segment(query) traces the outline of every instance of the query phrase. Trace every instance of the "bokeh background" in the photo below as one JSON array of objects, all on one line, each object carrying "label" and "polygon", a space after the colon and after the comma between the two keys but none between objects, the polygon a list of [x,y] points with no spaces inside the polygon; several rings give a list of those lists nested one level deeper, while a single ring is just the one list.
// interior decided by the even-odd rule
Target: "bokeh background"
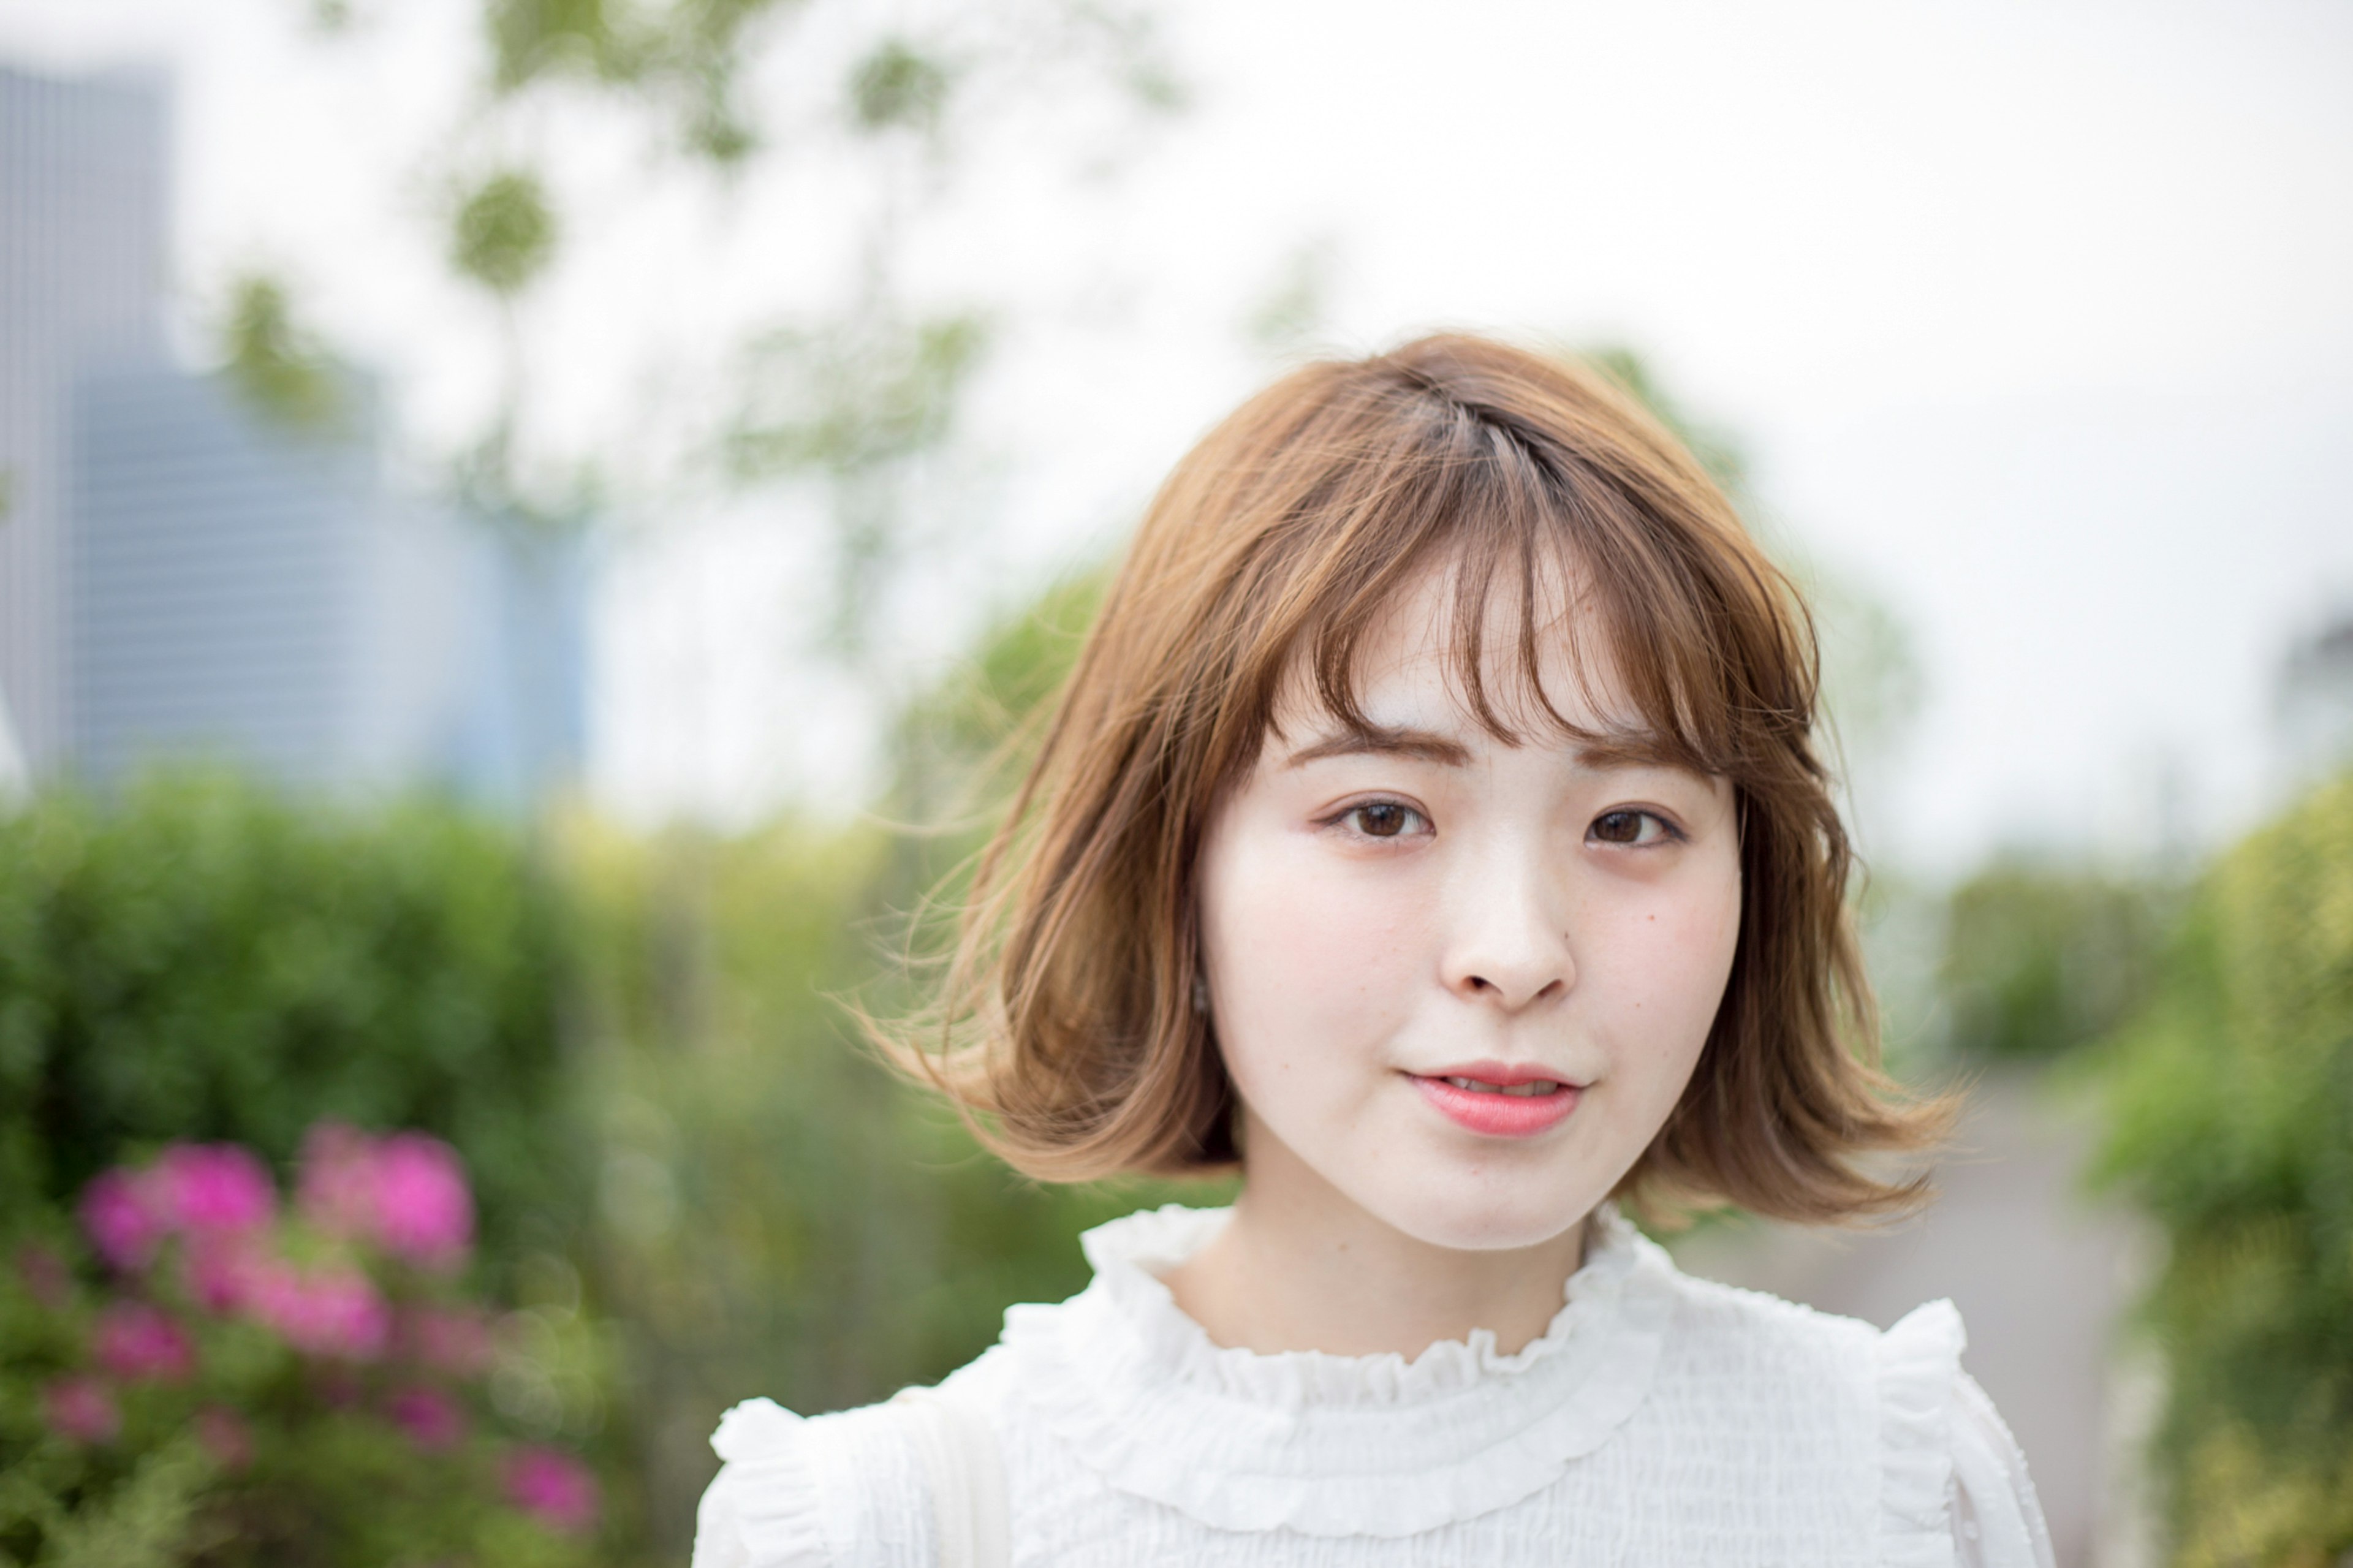
[{"label": "bokeh background", "polygon": [[[1855,891],[1902,1075],[1976,1089],[1935,1210],[1894,1230],[1826,1238],[1716,1215],[1674,1240],[1687,1267],[1886,1323],[1926,1297],[1955,1297],[1975,1336],[1968,1357],[2030,1454],[2063,1563],[2338,1563],[2353,1550],[2353,13],[2327,0],[1604,5],[1240,0],[5,0],[0,11],[0,1558],[35,1563],[683,1562],[718,1412],[756,1392],[814,1413],[937,1376],[988,1343],[1002,1307],[1082,1284],[1076,1231],[1164,1192],[1034,1187],[860,1052],[849,1008],[903,1004],[907,917],[973,847],[1020,723],[1067,663],[1103,569],[1159,477],[1207,424],[1288,363],[1464,326],[1599,360],[1685,433],[1818,605],[1834,734],[1871,878]],[[464,1311],[491,1348],[452,1361],[200,1288],[227,1208],[187,1196],[188,1147],[232,1144],[299,1194],[268,1234],[296,1272],[364,1268],[395,1315]],[[462,1267],[336,1208],[319,1124],[423,1132],[462,1162],[475,1225]],[[152,1256],[107,1226],[110,1170],[160,1216]]]}]

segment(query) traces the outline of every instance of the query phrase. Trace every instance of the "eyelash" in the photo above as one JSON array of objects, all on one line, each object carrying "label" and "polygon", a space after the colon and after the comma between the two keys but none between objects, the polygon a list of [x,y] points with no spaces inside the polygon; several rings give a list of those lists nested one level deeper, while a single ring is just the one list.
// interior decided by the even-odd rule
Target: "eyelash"
[{"label": "eyelash", "polygon": [[[1421,824],[1425,829],[1430,826],[1428,816],[1418,808],[1401,801],[1384,797],[1355,802],[1327,819],[1327,826],[1338,826],[1351,823],[1362,814],[1369,810],[1393,808]],[[1380,843],[1393,842],[1409,836],[1402,826],[1397,833],[1386,835],[1370,833],[1359,826],[1351,829],[1350,836],[1361,840]]]},{"label": "eyelash", "polygon": [[[1589,840],[1601,822],[1613,817],[1632,817],[1656,824],[1659,835],[1648,843],[1641,842],[1639,826],[1635,842],[1599,840],[1616,848],[1647,848],[1659,842],[1683,842],[1688,836],[1675,824],[1659,812],[1631,807],[1617,807],[1599,814],[1588,826],[1587,836]],[[1392,808],[1420,823],[1425,829],[1430,826],[1424,812],[1399,800],[1378,798],[1351,804],[1325,821],[1328,827],[1350,824],[1368,810]],[[1365,840],[1386,843],[1409,837],[1406,826],[1392,834],[1370,833],[1358,825],[1351,830],[1351,836]]]},{"label": "eyelash", "polygon": [[[1588,826],[1587,834],[1589,840],[1600,823],[1610,818],[1629,816],[1649,820],[1658,826],[1660,837],[1651,843],[1684,841],[1688,837],[1678,826],[1658,812],[1631,807],[1615,807],[1598,815]],[[1640,842],[1625,843],[1603,838],[1601,842],[1619,848],[1645,848],[1652,846]]]}]

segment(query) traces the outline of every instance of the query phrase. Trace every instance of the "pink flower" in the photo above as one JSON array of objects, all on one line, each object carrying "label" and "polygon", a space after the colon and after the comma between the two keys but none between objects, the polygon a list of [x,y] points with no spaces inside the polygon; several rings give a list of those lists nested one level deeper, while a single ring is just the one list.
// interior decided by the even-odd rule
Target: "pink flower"
[{"label": "pink flower", "polygon": [[79,1443],[103,1442],[111,1439],[120,1429],[120,1414],[111,1392],[98,1379],[84,1375],[69,1377],[51,1382],[43,1392],[44,1415],[51,1429],[69,1440]]},{"label": "pink flower", "polygon": [[367,1239],[396,1257],[432,1268],[449,1268],[462,1262],[472,1240],[474,1217],[470,1194],[459,1156],[445,1142],[418,1132],[396,1133],[378,1141],[340,1123],[321,1123],[306,1138],[300,1200],[305,1215],[329,1234]]},{"label": "pink flower", "polygon": [[275,1191],[266,1167],[250,1152],[231,1144],[177,1144],[166,1149],[153,1167],[136,1172],[119,1167],[102,1173],[85,1189],[79,1206],[80,1222],[103,1258],[117,1269],[130,1270],[146,1267],[163,1239],[175,1230],[200,1237],[244,1235],[269,1226],[275,1211]]},{"label": "pink flower", "polygon": [[80,1224],[103,1259],[114,1268],[129,1271],[146,1266],[168,1229],[168,1221],[156,1204],[152,1184],[139,1174],[117,1166],[100,1174],[85,1188],[78,1209]]},{"label": "pink flower", "polygon": [[365,1276],[352,1268],[335,1268],[308,1275],[279,1263],[258,1268],[251,1279],[247,1304],[253,1314],[296,1349],[306,1353],[369,1361],[381,1355],[388,1345],[392,1324],[390,1309]]},{"label": "pink flower", "polygon": [[427,1367],[459,1378],[476,1377],[490,1367],[494,1351],[490,1325],[477,1310],[426,1307],[413,1310],[405,1320],[403,1339],[406,1352]]},{"label": "pink flower", "polygon": [[203,1234],[191,1237],[182,1258],[184,1284],[191,1298],[204,1310],[221,1315],[235,1311],[248,1306],[260,1277],[271,1265],[257,1237],[246,1235]]},{"label": "pink flower", "polygon": [[551,1529],[568,1533],[582,1533],[594,1527],[599,1510],[599,1491],[595,1477],[578,1460],[543,1447],[524,1447],[511,1455],[505,1468],[506,1489],[511,1502]]},{"label": "pink flower", "polygon": [[471,1244],[474,1218],[470,1194],[459,1157],[447,1144],[424,1134],[406,1131],[386,1139],[378,1146],[375,1176],[376,1237],[395,1256],[430,1267],[448,1268],[461,1263]]},{"label": "pink flower", "polygon": [[305,1217],[326,1233],[341,1237],[360,1237],[372,1233],[374,1210],[374,1142],[367,1135],[344,1123],[324,1121],[315,1124],[305,1136],[298,1190],[298,1203]]},{"label": "pink flower", "polygon": [[195,1427],[199,1443],[220,1468],[232,1471],[243,1468],[252,1458],[252,1441],[249,1430],[234,1410],[216,1405],[204,1407],[196,1414]]},{"label": "pink flower", "polygon": [[16,1268],[27,1293],[40,1306],[51,1311],[61,1310],[70,1299],[71,1277],[66,1262],[54,1249],[38,1243],[28,1243],[20,1247],[15,1257]]},{"label": "pink flower", "polygon": [[392,1419],[418,1448],[430,1452],[451,1448],[463,1439],[466,1429],[465,1414],[456,1400],[442,1391],[423,1387],[411,1387],[394,1394],[387,1407]]},{"label": "pink flower", "polygon": [[183,1329],[170,1318],[151,1305],[136,1302],[119,1302],[107,1308],[98,1321],[94,1338],[95,1358],[106,1371],[125,1381],[156,1380],[173,1382],[184,1381],[195,1370],[195,1346]]},{"label": "pink flower", "polygon": [[177,1144],[165,1150],[154,1168],[153,1177],[164,1215],[179,1228],[195,1233],[240,1234],[267,1226],[274,1216],[277,1194],[269,1172],[257,1156],[235,1144]]}]

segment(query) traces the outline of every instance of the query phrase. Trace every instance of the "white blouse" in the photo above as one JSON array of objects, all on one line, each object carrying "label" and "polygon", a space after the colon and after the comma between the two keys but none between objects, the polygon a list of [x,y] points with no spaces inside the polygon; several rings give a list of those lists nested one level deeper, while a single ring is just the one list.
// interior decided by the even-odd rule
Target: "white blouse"
[{"label": "white blouse", "polygon": [[[1788,1564],[1895,1568],[2051,1568],[2051,1547],[2022,1456],[1983,1393],[1959,1368],[1964,1330],[1948,1300],[1920,1307],[1888,1331],[1681,1274],[1665,1253],[1605,1205],[1562,1309],[1541,1337],[1506,1356],[1484,1330],[1405,1358],[1219,1349],[1177,1306],[1158,1277],[1216,1233],[1228,1211],[1169,1207],[1113,1221],[1082,1238],[1094,1282],[1068,1302],[1010,1309],[1001,1342],[943,1385],[988,1421],[1003,1458],[1015,1564],[1144,1562],[1176,1568],[1331,1568],[1407,1563],[1687,1565]],[[730,1411],[712,1439],[724,1465],[702,1500],[692,1568],[930,1568],[938,1552],[924,1473],[903,1423],[881,1405],[806,1419],[756,1399]]]}]

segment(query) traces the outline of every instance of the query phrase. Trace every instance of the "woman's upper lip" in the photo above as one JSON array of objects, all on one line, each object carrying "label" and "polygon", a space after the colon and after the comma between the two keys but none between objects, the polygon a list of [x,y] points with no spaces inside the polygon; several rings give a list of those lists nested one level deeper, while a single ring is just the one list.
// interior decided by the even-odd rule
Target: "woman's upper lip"
[{"label": "woman's upper lip", "polygon": [[1503,1088],[1512,1088],[1540,1081],[1567,1084],[1575,1082],[1565,1071],[1537,1064],[1507,1064],[1489,1059],[1434,1068],[1411,1076],[1434,1079],[1465,1079]]}]

